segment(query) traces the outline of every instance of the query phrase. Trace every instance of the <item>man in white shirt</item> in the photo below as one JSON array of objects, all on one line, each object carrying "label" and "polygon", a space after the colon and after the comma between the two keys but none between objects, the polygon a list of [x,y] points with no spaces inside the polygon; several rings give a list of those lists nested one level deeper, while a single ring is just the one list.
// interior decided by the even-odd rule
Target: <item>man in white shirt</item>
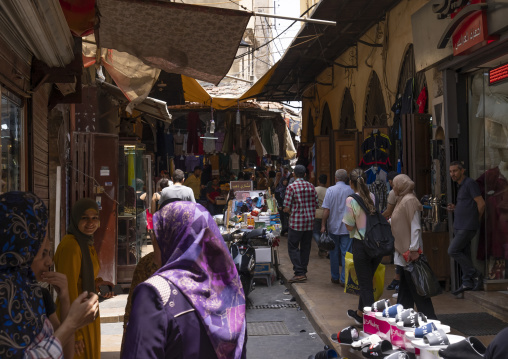
[{"label": "man in white shirt", "polygon": [[162,207],[166,201],[170,200],[179,199],[185,201],[196,202],[195,199],[193,190],[189,187],[183,185],[184,176],[184,172],[178,169],[173,172],[173,177],[174,185],[164,188],[161,193],[161,197],[159,201]]}]

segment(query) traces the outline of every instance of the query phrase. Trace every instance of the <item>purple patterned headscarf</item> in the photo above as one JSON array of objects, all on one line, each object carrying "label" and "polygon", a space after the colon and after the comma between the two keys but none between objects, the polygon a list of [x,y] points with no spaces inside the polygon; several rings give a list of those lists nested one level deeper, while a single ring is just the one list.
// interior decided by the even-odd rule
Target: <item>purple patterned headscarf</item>
[{"label": "purple patterned headscarf", "polygon": [[153,218],[155,235],[161,251],[162,266],[155,274],[164,277],[177,287],[190,301],[200,317],[217,355],[218,359],[235,358],[241,358],[244,344],[246,331],[245,309],[245,297],[238,274],[231,256],[215,222],[209,212],[202,205],[190,202],[180,201],[168,204],[154,214]]}]

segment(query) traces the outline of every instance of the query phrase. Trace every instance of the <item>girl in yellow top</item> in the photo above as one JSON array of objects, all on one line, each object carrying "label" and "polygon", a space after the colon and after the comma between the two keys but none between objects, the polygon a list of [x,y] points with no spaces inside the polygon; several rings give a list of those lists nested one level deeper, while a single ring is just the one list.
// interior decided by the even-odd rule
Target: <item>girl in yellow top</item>
[{"label": "girl in yellow top", "polygon": [[[67,235],[63,238],[56,251],[54,258],[56,271],[65,274],[67,277],[69,298],[71,303],[84,291],[97,293],[100,285],[114,285],[97,277],[100,269],[97,253],[93,245],[93,235],[99,227],[99,211],[96,202],[91,199],[81,199],[73,206]],[[100,358],[101,343],[100,324],[100,313],[92,323],[76,331],[75,338],[75,358],[84,358],[91,359]],[[60,313],[60,303],[57,301],[57,313]],[[106,293],[104,297],[110,297],[113,293]]]}]

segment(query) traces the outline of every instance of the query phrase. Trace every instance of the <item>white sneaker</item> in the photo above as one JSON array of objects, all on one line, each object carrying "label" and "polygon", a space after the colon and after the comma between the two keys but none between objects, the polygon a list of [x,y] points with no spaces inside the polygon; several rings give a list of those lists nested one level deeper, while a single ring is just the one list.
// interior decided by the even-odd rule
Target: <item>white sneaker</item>
[{"label": "white sneaker", "polygon": [[398,298],[398,293],[395,293],[391,296],[394,298]]}]

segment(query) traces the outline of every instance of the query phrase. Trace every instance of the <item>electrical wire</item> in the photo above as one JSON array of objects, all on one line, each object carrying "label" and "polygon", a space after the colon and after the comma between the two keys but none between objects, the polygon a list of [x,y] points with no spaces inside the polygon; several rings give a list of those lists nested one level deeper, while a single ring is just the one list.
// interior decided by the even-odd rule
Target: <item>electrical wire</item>
[{"label": "electrical wire", "polygon": [[[291,28],[297,21],[298,20],[295,20],[285,29],[277,36],[272,39],[269,41],[249,51],[243,54],[239,55],[236,56],[235,59],[243,57],[253,53],[261,48],[266,46],[270,43],[274,41],[281,35]],[[304,12],[299,16],[301,17],[308,13],[311,9],[317,5],[317,3],[310,7]]]}]

